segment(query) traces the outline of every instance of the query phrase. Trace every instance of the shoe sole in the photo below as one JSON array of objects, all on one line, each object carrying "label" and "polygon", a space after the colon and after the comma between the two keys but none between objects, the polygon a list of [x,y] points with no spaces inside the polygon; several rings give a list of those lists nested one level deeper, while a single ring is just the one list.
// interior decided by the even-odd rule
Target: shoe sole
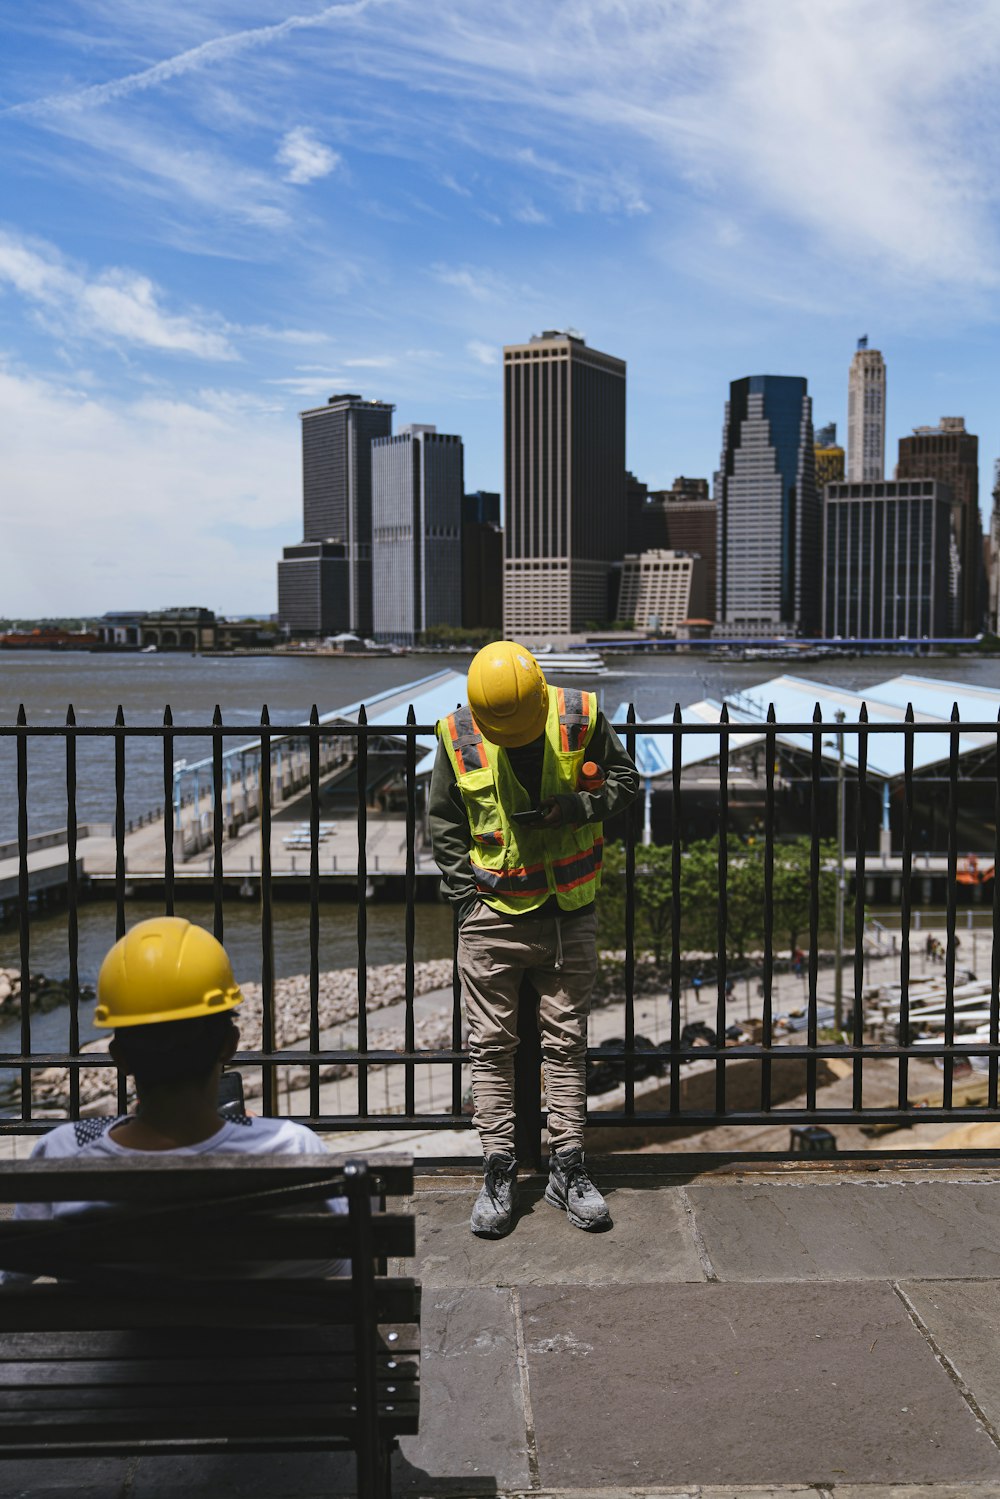
[{"label": "shoe sole", "polygon": [[470,1224],[470,1230],[477,1238],[493,1240],[500,1239],[509,1235],[515,1225],[512,1221],[507,1227],[497,1230],[477,1229]]},{"label": "shoe sole", "polygon": [[544,1192],[544,1200],[553,1206],[564,1211],[569,1221],[575,1226],[584,1231],[603,1231],[613,1226],[613,1221],[609,1212],[602,1218],[595,1220],[583,1220],[572,1211],[567,1204],[553,1189],[551,1185],[547,1185]]}]

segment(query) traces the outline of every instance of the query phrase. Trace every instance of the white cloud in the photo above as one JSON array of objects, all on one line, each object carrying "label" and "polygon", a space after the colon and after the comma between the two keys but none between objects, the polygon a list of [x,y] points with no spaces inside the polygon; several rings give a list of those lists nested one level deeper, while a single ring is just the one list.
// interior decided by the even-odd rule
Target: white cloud
[{"label": "white cloud", "polygon": [[335,20],[346,21],[361,14],[377,0],[354,0],[354,3],[327,5],[314,15],[294,15],[277,24],[232,32],[195,46],[153,65],[109,82],[25,102],[2,110],[0,114],[38,116],[63,111],[98,107],[159,86],[191,72],[215,63],[225,61],[251,48],[261,48],[297,30],[324,26]]},{"label": "white cloud", "polygon": [[1000,10],[992,0],[845,0],[820,5],[814,0],[717,0],[554,0],[541,11],[518,0],[498,0],[470,15],[456,0],[393,0],[391,29],[372,14],[353,19],[351,69],[377,81],[382,99],[393,86],[422,90],[425,109],[446,142],[459,110],[464,146],[546,178],[550,191],[575,211],[646,216],[667,197],[672,220],[696,201],[749,221],[758,246],[773,245],[776,280],[786,251],[811,262],[814,275],[851,268],[890,287],[995,287],[999,275],[1000,135],[995,129],[994,81],[1000,62]]},{"label": "white cloud", "polygon": [[504,278],[489,270],[467,266],[452,267],[439,262],[431,266],[431,272],[437,280],[466,294],[477,301],[484,302],[500,299],[507,295],[507,288]]},{"label": "white cloud", "polygon": [[111,267],[92,279],[68,264],[51,245],[0,232],[0,286],[6,284],[43,313],[47,321],[60,331],[111,345],[130,345],[213,360],[230,360],[238,358],[223,331],[210,320],[170,314],[160,306],[158,288],[146,277],[128,269]]},{"label": "white cloud", "polygon": [[221,611],[274,608],[275,565],[281,546],[275,530],[293,542],[301,532],[296,423],[286,410],[276,414],[237,392],[208,392],[196,401],[147,397],[135,402],[113,403],[77,386],[0,367],[0,450],[4,451],[5,518],[4,522],[5,606],[11,614],[31,617],[52,612],[54,598],[66,614],[131,606],[137,584],[148,606],[196,598]]},{"label": "white cloud", "polygon": [[478,339],[468,340],[466,350],[477,363],[492,367],[498,363],[499,353],[497,346]]},{"label": "white cloud", "polygon": [[513,217],[521,222],[532,225],[544,225],[549,223],[548,217],[538,209],[529,199],[513,211]]},{"label": "white cloud", "polygon": [[329,175],[340,163],[340,155],[319,141],[312,130],[306,127],[297,127],[285,133],[276,155],[278,163],[287,168],[285,179],[294,184],[305,184]]}]

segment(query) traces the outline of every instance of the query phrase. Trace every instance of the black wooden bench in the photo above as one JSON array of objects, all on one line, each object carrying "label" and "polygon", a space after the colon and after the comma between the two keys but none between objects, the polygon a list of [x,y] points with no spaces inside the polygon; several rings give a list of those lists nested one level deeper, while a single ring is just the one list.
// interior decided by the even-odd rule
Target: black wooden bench
[{"label": "black wooden bench", "polygon": [[[105,1204],[102,1208],[41,1221],[0,1221],[0,1269],[51,1279],[9,1282],[0,1287],[0,1448],[6,1457],[288,1452],[354,1449],[362,1499],[383,1499],[390,1494],[389,1458],[398,1436],[417,1433],[419,1397],[419,1286],[410,1278],[386,1278],[385,1260],[415,1253],[413,1216],[384,1211],[385,1198],[412,1191],[412,1160],[401,1155],[358,1161],[334,1156],[164,1156],[158,1160],[15,1162],[0,1166],[0,1201]],[[351,1275],[327,1277],[321,1266],[335,1259],[350,1259]],[[332,1215],[321,1203],[337,1195],[349,1198],[349,1214]]]}]

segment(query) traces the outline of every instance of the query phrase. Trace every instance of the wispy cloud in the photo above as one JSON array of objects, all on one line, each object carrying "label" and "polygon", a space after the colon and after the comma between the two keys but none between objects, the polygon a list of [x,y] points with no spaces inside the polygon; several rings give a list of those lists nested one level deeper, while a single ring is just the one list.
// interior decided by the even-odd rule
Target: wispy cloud
[{"label": "wispy cloud", "polygon": [[276,154],[277,163],[287,168],[284,179],[294,184],[305,184],[327,176],[335,170],[341,159],[340,154],[322,143],[309,127],[296,127],[284,134]]},{"label": "wispy cloud", "polygon": [[453,267],[439,262],[431,266],[431,273],[439,282],[462,292],[480,303],[504,299],[510,290],[506,278],[491,270],[464,265]]},{"label": "wispy cloud", "polygon": [[482,365],[493,367],[497,365],[499,358],[499,350],[497,346],[481,340],[473,339],[466,342],[466,349],[474,361]]},{"label": "wispy cloud", "polygon": [[252,48],[262,48],[295,31],[326,25],[335,20],[346,20],[359,15],[380,0],[353,0],[353,3],[325,6],[313,15],[294,15],[277,24],[231,32],[181,52],[156,64],[102,84],[56,94],[9,107],[0,113],[15,116],[39,116],[52,112],[95,108],[159,86],[188,73],[231,58]]},{"label": "wispy cloud", "polygon": [[68,264],[51,245],[0,232],[0,286],[9,286],[52,321],[61,332],[106,344],[135,346],[210,360],[232,360],[238,357],[225,334],[211,319],[171,314],[161,306],[159,289],[146,277],[125,268],[109,268],[92,278]]}]

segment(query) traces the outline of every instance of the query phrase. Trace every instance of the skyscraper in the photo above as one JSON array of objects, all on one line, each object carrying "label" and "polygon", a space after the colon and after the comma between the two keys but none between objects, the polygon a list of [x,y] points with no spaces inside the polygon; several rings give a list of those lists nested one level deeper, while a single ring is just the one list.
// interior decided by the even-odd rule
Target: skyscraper
[{"label": "skyscraper", "polygon": [[867,348],[867,337],[858,340],[858,347],[850,367],[848,389],[848,436],[847,479],[851,482],[880,481],[884,479],[885,449],[886,369],[881,352]]},{"label": "skyscraper", "polygon": [[951,492],[945,484],[929,479],[829,484],[824,493],[824,632],[828,638],[918,638],[949,634],[950,596],[950,524]]},{"label": "skyscraper", "polygon": [[843,448],[838,445],[836,423],[830,423],[816,430],[814,446],[816,469],[816,485],[821,497],[825,485],[832,482],[843,482],[845,478],[845,453]]},{"label": "skyscraper", "polygon": [[500,494],[492,492],[478,491],[464,495],[462,521],[462,625],[470,629],[488,629],[502,634],[503,546],[503,530],[500,523]]},{"label": "skyscraper", "polygon": [[396,434],[371,441],[373,543],[373,632],[377,639],[414,644],[425,630],[437,625],[459,626],[462,621],[462,576],[461,531],[464,484],[462,440],[457,436],[437,433],[435,425],[411,425]]},{"label": "skyscraper", "polygon": [[608,618],[611,568],[623,558],[625,534],[625,362],[588,347],[580,334],[550,330],[524,344],[504,347],[505,526],[504,633],[524,641],[569,635]]},{"label": "skyscraper", "polygon": [[950,487],[952,499],[952,527],[960,572],[958,583],[958,605],[955,627],[962,635],[973,636],[982,629],[986,600],[982,544],[982,526],[979,507],[978,437],[966,431],[964,417],[943,417],[937,427],[928,426],[915,428],[912,436],[900,439],[897,479],[929,478],[939,480]]},{"label": "skyscraper", "polygon": [[762,375],[732,381],[725,415],[720,472],[716,475],[717,521],[717,619],[739,634],[811,634],[820,628],[821,566],[820,509],[816,492],[811,404],[805,378]]},{"label": "skyscraper", "polygon": [[[391,434],[393,405],[377,401],[366,401],[356,394],[332,395],[325,406],[300,412],[302,427],[303,497],[303,543],[286,549],[278,567],[279,621],[296,632],[318,634],[345,629],[366,637],[372,631],[372,582],[371,445],[375,438]],[[343,550],[323,550],[330,543]],[[329,566],[336,559],[341,567]]]},{"label": "skyscraper", "polygon": [[707,479],[680,476],[675,478],[671,489],[657,493],[655,498],[661,502],[666,539],[658,544],[677,551],[694,553],[701,557],[704,569],[704,588],[699,592],[696,585],[696,600],[691,612],[715,620],[717,605],[717,503],[709,495]]}]

